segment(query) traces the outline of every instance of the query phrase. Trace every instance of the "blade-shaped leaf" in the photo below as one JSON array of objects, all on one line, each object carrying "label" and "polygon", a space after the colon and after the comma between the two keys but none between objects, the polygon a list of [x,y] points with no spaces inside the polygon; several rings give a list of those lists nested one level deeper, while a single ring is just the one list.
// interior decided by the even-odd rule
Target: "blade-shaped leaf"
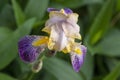
[{"label": "blade-shaped leaf", "polygon": [[12,34],[7,37],[7,38],[2,41],[0,41],[0,48],[1,46],[0,51],[0,69],[2,69],[8,65],[14,58],[15,60],[15,58],[17,54],[17,43],[20,38],[25,35],[30,33],[31,30],[34,23],[35,23],[35,19],[31,18],[33,19],[31,19],[27,21],[19,28]]},{"label": "blade-shaped leaf", "polygon": [[[83,66],[81,68],[81,72],[83,73],[85,80],[92,80],[93,73],[94,69],[93,71],[94,68],[94,65],[93,56],[90,55],[90,53],[87,53],[85,59]],[[89,65],[89,69],[88,67]]]},{"label": "blade-shaped leaf", "polygon": [[2,73],[0,73],[0,80],[18,80],[6,74]]},{"label": "blade-shaped leaf", "polygon": [[22,23],[23,25],[23,23],[25,20],[25,15],[22,10],[21,8],[16,1],[17,0],[12,0],[12,3],[14,11],[17,24],[19,27]]},{"label": "blade-shaped leaf", "polygon": [[120,11],[120,0],[116,0],[116,11]]},{"label": "blade-shaped leaf", "polygon": [[106,55],[109,56],[117,56],[115,57],[120,56],[120,31],[116,29],[114,30],[113,28],[110,32],[109,30],[109,33],[105,36],[101,42],[98,42],[100,43],[96,45],[94,49],[95,53],[100,54]]},{"label": "blade-shaped leaf", "polygon": [[120,75],[120,63],[118,63],[114,69],[102,80],[117,80],[117,79]]},{"label": "blade-shaped leaf", "polygon": [[9,0],[3,0],[5,1],[1,0],[0,1],[0,12],[1,10],[6,3],[8,3]]},{"label": "blade-shaped leaf", "polygon": [[45,13],[48,6],[49,0],[29,0],[29,1],[25,9],[26,16],[29,18],[31,17],[35,17],[40,20],[42,19]]},{"label": "blade-shaped leaf", "polygon": [[104,5],[95,19],[92,25],[88,34],[89,36],[88,40],[90,45],[92,44],[92,45],[96,43],[104,34],[108,29],[108,28],[110,25],[109,24],[112,16],[113,8],[114,0],[107,0],[105,4]]},{"label": "blade-shaped leaf", "polygon": [[[102,0],[71,0],[67,1],[63,0],[64,1],[58,0],[54,1],[51,1],[50,6],[53,7],[57,8],[61,8],[65,7],[66,9],[66,7],[73,8],[81,7],[81,6],[93,4],[98,3],[102,3],[104,1]],[[74,1],[74,5],[73,3]]]},{"label": "blade-shaped leaf", "polygon": [[8,35],[12,34],[12,30],[8,29],[10,28],[4,27],[0,27],[0,41],[6,38]]},{"label": "blade-shaped leaf", "polygon": [[83,80],[83,78],[79,75],[77,74],[79,73],[74,72],[70,65],[66,62],[60,59],[56,58],[51,58],[44,61],[44,68],[53,75],[59,80]]},{"label": "blade-shaped leaf", "polygon": [[12,8],[11,5],[7,4],[2,8],[0,15],[0,26],[5,26],[14,27],[12,26],[16,23],[14,23],[15,21]]}]

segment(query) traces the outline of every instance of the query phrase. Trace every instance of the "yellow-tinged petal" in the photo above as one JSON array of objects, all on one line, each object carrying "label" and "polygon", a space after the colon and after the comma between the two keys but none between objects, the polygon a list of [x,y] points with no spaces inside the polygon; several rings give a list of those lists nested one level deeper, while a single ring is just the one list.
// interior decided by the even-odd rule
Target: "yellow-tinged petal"
[{"label": "yellow-tinged petal", "polygon": [[64,13],[56,11],[51,11],[49,15],[50,18],[54,17],[67,18],[68,16],[67,17]]},{"label": "yellow-tinged petal", "polygon": [[60,12],[67,16],[67,15],[64,9],[61,9]]},{"label": "yellow-tinged petal", "polygon": [[75,53],[80,54],[83,52],[79,49],[81,48],[75,48],[74,51]]},{"label": "yellow-tinged petal", "polygon": [[71,43],[67,43],[69,44],[66,46],[67,51],[70,52],[71,52]]},{"label": "yellow-tinged petal", "polygon": [[72,36],[74,37],[72,38],[76,38],[82,40],[82,38],[80,34],[76,34]]},{"label": "yellow-tinged petal", "polygon": [[79,15],[76,13],[70,13],[72,14],[68,14],[68,21],[71,20],[75,22],[76,23],[77,23]]},{"label": "yellow-tinged petal", "polygon": [[62,23],[62,27],[67,37],[80,39],[81,41],[81,35],[79,34],[80,28],[75,22],[75,24],[65,23],[66,22]]},{"label": "yellow-tinged petal", "polygon": [[46,44],[48,41],[48,37],[44,37],[40,38],[36,40],[32,43],[32,45],[37,47],[38,46],[43,45],[41,44]]},{"label": "yellow-tinged petal", "polygon": [[65,47],[62,51],[62,52],[66,54],[67,53],[69,53]]},{"label": "yellow-tinged petal", "polygon": [[49,35],[50,33],[50,29],[47,27],[45,27],[41,30],[48,33]]},{"label": "yellow-tinged petal", "polygon": [[54,48],[55,43],[50,37],[48,44],[48,48],[51,50],[55,49]]}]

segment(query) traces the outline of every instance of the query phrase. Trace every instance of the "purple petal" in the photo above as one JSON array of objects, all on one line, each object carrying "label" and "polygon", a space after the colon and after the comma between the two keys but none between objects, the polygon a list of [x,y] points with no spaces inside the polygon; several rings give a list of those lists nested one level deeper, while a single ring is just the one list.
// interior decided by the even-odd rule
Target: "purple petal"
[{"label": "purple petal", "polygon": [[78,54],[74,52],[71,53],[71,60],[73,68],[77,73],[80,69],[80,68],[82,65],[84,61],[84,58],[86,54],[86,47],[81,45],[82,53],[80,54]]},{"label": "purple petal", "polygon": [[38,38],[41,38],[38,36],[26,36],[24,37],[23,38],[19,40],[18,45],[18,49],[20,57],[23,61],[28,62],[34,62],[38,57],[39,56],[39,52],[40,52],[44,49],[40,47],[36,47],[32,46],[32,42]]},{"label": "purple petal", "polygon": [[[73,13],[73,11],[72,10],[68,8],[64,8],[64,10],[66,13],[67,14]],[[48,12],[53,11],[61,11],[59,9],[53,8],[48,8],[47,10]]]},{"label": "purple petal", "polygon": [[74,12],[72,10],[68,8],[64,8],[64,11],[68,14],[70,14]]},{"label": "purple petal", "polygon": [[48,8],[47,10],[48,12],[53,11],[60,11],[58,9],[54,8]]},{"label": "purple petal", "polygon": [[83,45],[80,46],[82,51],[83,57],[85,57],[87,51],[87,47],[86,47]]}]

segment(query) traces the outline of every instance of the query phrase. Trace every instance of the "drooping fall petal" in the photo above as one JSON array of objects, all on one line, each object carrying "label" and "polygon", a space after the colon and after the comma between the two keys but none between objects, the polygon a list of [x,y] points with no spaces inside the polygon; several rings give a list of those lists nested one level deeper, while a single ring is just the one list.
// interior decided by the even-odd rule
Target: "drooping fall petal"
[{"label": "drooping fall petal", "polygon": [[73,52],[70,53],[72,65],[74,70],[77,72],[81,69],[80,68],[82,65],[84,61],[85,53],[86,55],[86,47],[82,45],[81,46],[80,48],[81,52],[80,54]]},{"label": "drooping fall petal", "polygon": [[23,37],[23,38],[19,40],[18,45],[18,49],[20,58],[24,61],[27,62],[33,62],[37,59],[40,52],[43,51],[43,47],[40,46],[36,47],[32,45],[33,41],[38,40],[36,39],[40,39],[40,36],[27,36]]}]

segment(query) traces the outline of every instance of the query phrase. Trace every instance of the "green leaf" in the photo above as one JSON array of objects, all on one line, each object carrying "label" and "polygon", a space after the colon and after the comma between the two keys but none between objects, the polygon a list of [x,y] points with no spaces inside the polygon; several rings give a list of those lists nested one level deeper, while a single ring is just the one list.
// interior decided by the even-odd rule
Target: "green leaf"
[{"label": "green leaf", "polygon": [[[90,55],[90,53],[87,53],[85,58],[84,63],[81,68],[80,70],[82,74],[83,74],[85,79],[83,80],[92,80],[93,73],[94,69],[94,65],[93,56]],[[89,65],[89,69],[88,67]]]},{"label": "green leaf", "polygon": [[120,11],[120,0],[116,0],[116,11]]},{"label": "green leaf", "polygon": [[1,10],[4,6],[7,2],[8,3],[9,0],[0,0],[0,12]]},{"label": "green leaf", "polygon": [[109,71],[113,70],[115,66],[119,63],[119,62],[120,61],[115,58],[110,58],[112,57],[108,58],[105,60],[105,64],[106,63],[109,70]]},{"label": "green leaf", "polygon": [[6,74],[2,73],[0,73],[0,80],[18,80]]},{"label": "green leaf", "polygon": [[44,61],[44,68],[53,75],[59,80],[83,80],[83,78],[74,71],[71,67],[72,65],[71,66],[66,62],[60,59],[56,58],[50,58]]},{"label": "green leaf", "polygon": [[10,28],[4,27],[0,27],[0,41],[6,38],[8,35],[12,34],[12,30],[8,29]]},{"label": "green leaf", "polygon": [[7,26],[12,28],[15,23],[13,12],[11,5],[7,4],[3,7],[3,8],[0,14],[0,26]]},{"label": "green leaf", "polygon": [[100,54],[106,55],[109,56],[117,56],[115,57],[120,56],[120,49],[119,51],[120,47],[120,31],[116,29],[115,30],[113,29],[110,31],[109,32],[103,39],[104,40],[100,40],[102,41],[98,43],[94,48],[95,53]]},{"label": "green leaf", "polygon": [[48,73],[46,73],[44,79],[42,80],[57,80],[52,74]]},{"label": "green leaf", "polygon": [[2,69],[8,65],[14,58],[15,60],[15,58],[17,55],[18,50],[17,49],[17,43],[19,39],[25,35],[29,34],[32,28],[34,23],[35,23],[35,19],[31,18],[33,19],[31,19],[27,21],[20,27],[12,34],[10,35],[5,39],[1,41],[0,42],[0,48],[1,46],[0,51],[0,62],[1,66],[0,64],[0,69]]},{"label": "green leaf", "polygon": [[[102,3],[104,1],[102,0],[71,0],[67,1],[63,0],[57,0],[55,1],[51,1],[50,6],[52,7],[59,8],[63,8],[64,6],[64,8],[68,7],[71,8],[75,8],[87,5],[98,3]],[[74,1],[74,5],[73,3]]]},{"label": "green leaf", "polygon": [[41,20],[44,16],[44,15],[47,10],[48,5],[49,1],[50,0],[29,0],[29,1],[25,9],[26,16],[29,18],[31,17],[35,17],[39,20]]},{"label": "green leaf", "polygon": [[120,61],[113,70],[102,80],[117,80],[117,79],[120,75]]},{"label": "green leaf", "polygon": [[18,27],[19,25],[20,27],[21,23],[22,25],[25,20],[25,15],[22,10],[18,3],[17,4],[16,0],[12,0],[12,3],[13,7],[16,20]]},{"label": "green leaf", "polygon": [[112,16],[113,10],[113,8],[114,0],[107,0],[107,1],[104,5],[95,19],[92,25],[88,34],[89,36],[88,41],[90,45],[94,45],[104,34],[108,29],[110,25],[109,24]]}]

